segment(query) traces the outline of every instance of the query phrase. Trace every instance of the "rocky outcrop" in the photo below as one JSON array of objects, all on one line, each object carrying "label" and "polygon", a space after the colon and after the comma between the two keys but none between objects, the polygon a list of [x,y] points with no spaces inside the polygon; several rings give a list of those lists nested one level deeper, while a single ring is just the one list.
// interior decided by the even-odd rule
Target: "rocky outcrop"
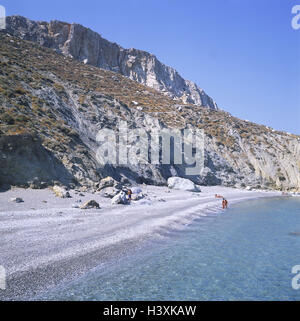
[{"label": "rocky outcrop", "polygon": [[[97,190],[102,177],[112,176],[101,183],[111,185],[117,181],[124,185],[126,181],[159,185],[166,185],[167,179],[173,176],[187,178],[199,185],[217,185],[258,188],[265,188],[295,191],[300,191],[300,137],[239,119],[223,111],[186,104],[174,104],[174,101],[158,92],[148,88],[115,73],[82,64],[73,59],[64,57],[49,49],[0,33],[0,183],[21,186],[43,183],[64,186],[75,184],[83,185],[81,191],[89,189]],[[198,175],[190,176],[185,174],[186,165],[182,164],[139,164],[129,163],[124,165],[112,164],[101,164],[97,159],[97,151],[101,144],[96,139],[100,129],[111,129],[117,132],[119,121],[125,121],[130,129],[141,128],[148,134],[152,131],[170,128],[185,129],[203,129],[205,140],[204,170]],[[131,100],[143,104],[142,110],[130,105]],[[139,142],[145,144],[149,141],[142,137]],[[134,139],[131,146],[135,148],[138,142]],[[114,191],[109,191],[109,196],[114,196]],[[22,130],[33,134],[21,134]]]},{"label": "rocky outcrop", "polygon": [[97,33],[76,23],[71,24],[59,21],[43,22],[36,22],[20,16],[7,17],[7,26],[6,31],[10,34],[25,40],[33,41],[43,46],[54,49],[58,52],[88,64],[119,73],[133,80],[162,92],[176,100],[182,100],[186,103],[190,103],[215,109],[219,108],[213,99],[194,83],[188,80],[183,79],[176,70],[160,62],[154,55],[144,51],[135,49],[125,49],[118,45],[103,38]]},{"label": "rocky outcrop", "polygon": [[1,135],[0,138],[0,185],[15,185],[25,187],[29,187],[34,181],[38,181],[41,186],[44,187],[52,185],[56,182],[67,185],[73,182],[74,184],[74,178],[67,170],[59,159],[51,152],[44,147],[40,138],[36,136],[26,135],[11,135],[7,136]]}]

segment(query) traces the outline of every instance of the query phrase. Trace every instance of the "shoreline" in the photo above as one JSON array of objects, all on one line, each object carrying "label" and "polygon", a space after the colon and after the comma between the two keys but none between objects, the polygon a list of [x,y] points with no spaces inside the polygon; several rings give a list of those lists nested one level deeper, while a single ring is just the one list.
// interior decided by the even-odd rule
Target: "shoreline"
[{"label": "shoreline", "polygon": [[[112,259],[117,258],[137,248],[147,239],[157,237],[159,233],[166,229],[181,229],[197,218],[221,211],[221,200],[214,197],[216,193],[224,195],[229,201],[229,205],[252,199],[281,196],[280,192],[249,191],[218,186],[208,187],[202,185],[200,193],[170,190],[166,187],[162,187],[141,185],[143,192],[147,194],[146,198],[135,202],[131,206],[118,205],[110,206],[110,200],[99,195],[90,193],[76,194],[72,190],[70,199],[57,199],[50,190],[13,189],[0,194],[0,232],[2,236],[0,243],[0,264],[5,267],[7,274],[7,289],[0,292],[0,300],[28,300],[48,289],[81,276],[89,270]],[[79,198],[83,202],[90,199],[95,199],[100,205],[101,209],[83,210],[71,207]],[[9,200],[13,197],[20,197],[24,198],[24,203],[13,203]]]}]

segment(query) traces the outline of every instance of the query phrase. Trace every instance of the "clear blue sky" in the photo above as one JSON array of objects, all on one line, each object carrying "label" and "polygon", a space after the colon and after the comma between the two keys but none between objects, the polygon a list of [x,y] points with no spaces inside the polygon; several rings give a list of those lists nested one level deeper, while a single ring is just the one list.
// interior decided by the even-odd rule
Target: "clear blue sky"
[{"label": "clear blue sky", "polygon": [[8,15],[19,14],[35,20],[58,20],[80,23],[102,34],[104,38],[118,43],[126,48],[134,47],[154,53],[162,62],[175,68],[184,77],[195,82],[217,101],[220,107],[238,117],[294,133],[300,134],[300,30],[293,30],[291,24],[293,4],[300,4],[300,0],[97,0],[74,1],[53,0],[49,1],[27,0],[0,0],[0,4],[5,5]]}]

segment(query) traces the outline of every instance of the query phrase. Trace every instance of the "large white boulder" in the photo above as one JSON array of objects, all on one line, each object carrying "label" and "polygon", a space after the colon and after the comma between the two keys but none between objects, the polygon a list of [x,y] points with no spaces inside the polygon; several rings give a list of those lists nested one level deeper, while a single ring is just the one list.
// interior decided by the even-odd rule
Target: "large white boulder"
[{"label": "large white boulder", "polygon": [[168,180],[168,187],[171,189],[181,190],[186,191],[201,192],[201,191],[193,182],[188,179],[183,178],[179,177],[170,177]]}]

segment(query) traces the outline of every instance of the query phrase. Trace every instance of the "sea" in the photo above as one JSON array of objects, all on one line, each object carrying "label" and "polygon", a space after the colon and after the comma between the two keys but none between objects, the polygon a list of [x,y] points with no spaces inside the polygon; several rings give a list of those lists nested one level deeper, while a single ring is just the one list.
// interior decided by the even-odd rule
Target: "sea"
[{"label": "sea", "polygon": [[300,197],[276,197],[245,201],[230,206],[227,210],[212,212],[193,221],[179,230],[167,230],[141,245],[138,249],[116,260],[102,264],[76,279],[52,289],[36,299],[49,300],[83,300],[100,301],[113,300],[211,300],[218,301],[231,300],[235,301],[246,300],[300,300]]}]

